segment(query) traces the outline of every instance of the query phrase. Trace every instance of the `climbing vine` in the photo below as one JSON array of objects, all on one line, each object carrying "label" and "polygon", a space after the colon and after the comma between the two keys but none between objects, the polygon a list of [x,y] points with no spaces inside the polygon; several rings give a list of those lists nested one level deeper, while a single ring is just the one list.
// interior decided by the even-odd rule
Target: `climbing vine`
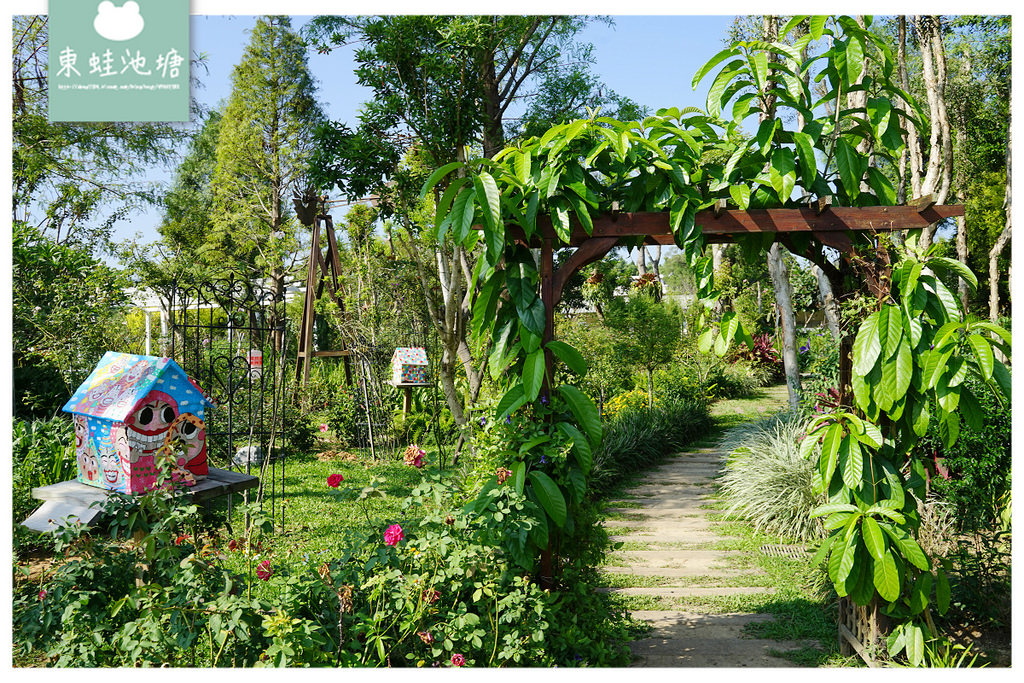
[{"label": "climbing vine", "polygon": [[[545,349],[579,376],[587,369],[578,352],[562,342],[543,343],[545,309],[538,290],[539,270],[528,247],[510,240],[508,228],[518,228],[528,242],[551,224],[557,248],[569,243],[573,229],[593,234],[593,216],[606,212],[667,211],[676,242],[696,274],[701,315],[700,348],[724,354],[734,341],[751,341],[736,316],[728,311],[713,322],[710,315],[718,296],[697,213],[723,199],[739,209],[794,207],[827,196],[846,206],[891,205],[896,199],[891,170],[903,146],[903,120],[913,120],[923,129],[923,115],[911,97],[894,82],[894,57],[883,41],[851,17],[794,17],[780,32],[779,41],[739,41],[715,56],[694,75],[694,85],[712,76],[706,110],[665,108],[641,122],[623,122],[598,115],[554,126],[541,137],[518,142],[493,157],[449,164],[430,175],[422,194],[436,190],[436,236],[482,252],[472,279],[477,291],[470,326],[477,352],[487,353],[490,375],[507,387],[491,418],[500,422],[524,406],[547,425],[545,432],[510,448],[513,487],[532,503],[545,530],[521,541],[537,550],[572,527],[571,503],[581,501],[592,453],[601,440],[601,424],[594,403],[569,383],[556,386],[545,362]],[[802,446],[808,455],[820,443],[819,488],[829,494],[829,503],[816,511],[832,533],[818,551],[839,593],[865,605],[878,595],[901,625],[894,633],[893,652],[905,646],[913,662],[919,657],[916,617],[924,613],[933,594],[940,611],[948,604],[948,583],[915,541],[924,484],[924,466],[909,454],[931,419],[938,420],[947,444],[956,440],[961,415],[972,425],[981,417],[977,400],[962,383],[970,372],[1008,398],[1009,372],[991,350],[1009,354],[1009,334],[992,324],[966,320],[937,274],[947,270],[976,284],[968,269],[931,251],[918,255],[911,235],[875,308],[859,328],[854,345],[854,402],[816,420]],[[736,238],[748,257],[762,257],[775,235],[767,233]],[[554,445],[573,455],[556,471],[543,455]],[[790,244],[798,250],[811,247],[811,239],[792,234]],[[877,249],[872,236],[853,235],[854,245]],[[754,136],[744,133],[744,123],[759,118]]]}]

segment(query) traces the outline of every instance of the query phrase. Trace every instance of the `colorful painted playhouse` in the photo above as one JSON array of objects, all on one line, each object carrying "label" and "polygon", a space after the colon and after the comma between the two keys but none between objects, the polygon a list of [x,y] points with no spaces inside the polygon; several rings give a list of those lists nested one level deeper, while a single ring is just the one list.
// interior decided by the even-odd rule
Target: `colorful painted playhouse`
[{"label": "colorful painted playhouse", "polygon": [[130,494],[138,494],[155,487],[157,475],[153,454],[157,449],[179,438],[186,453],[178,459],[174,477],[192,486],[197,478],[208,474],[205,419],[205,407],[215,405],[173,359],[108,352],[63,408],[67,412],[74,414],[78,480],[86,484]]},{"label": "colorful painted playhouse", "polygon": [[428,384],[428,363],[426,349],[418,347],[400,347],[395,350],[392,359],[392,385],[397,386],[416,386]]}]

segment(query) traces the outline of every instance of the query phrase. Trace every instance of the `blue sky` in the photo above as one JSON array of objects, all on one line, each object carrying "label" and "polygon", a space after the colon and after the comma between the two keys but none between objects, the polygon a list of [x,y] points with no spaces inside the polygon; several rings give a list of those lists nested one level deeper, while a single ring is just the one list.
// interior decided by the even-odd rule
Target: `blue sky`
[{"label": "blue sky", "polygon": [[[616,16],[613,27],[596,21],[585,29],[580,38],[594,45],[595,72],[609,88],[655,110],[661,107],[704,106],[709,78],[696,93],[691,86],[692,77],[700,65],[722,49],[724,36],[734,16],[661,16]],[[205,53],[205,69],[199,70],[202,87],[194,93],[205,106],[215,107],[230,95],[230,74],[240,59],[255,21],[254,16],[192,16],[191,25],[193,53]],[[355,83],[352,46],[324,55],[311,53],[308,66],[319,83],[319,98],[330,119],[354,123],[360,105],[372,95]],[[119,224],[114,231],[117,237],[128,239],[137,235],[141,242],[148,243],[157,240],[156,226],[160,219],[159,210],[151,209]],[[150,177],[153,181],[166,182],[173,176],[173,168],[153,170]],[[293,16],[292,23],[297,30],[308,20],[309,16]]]}]

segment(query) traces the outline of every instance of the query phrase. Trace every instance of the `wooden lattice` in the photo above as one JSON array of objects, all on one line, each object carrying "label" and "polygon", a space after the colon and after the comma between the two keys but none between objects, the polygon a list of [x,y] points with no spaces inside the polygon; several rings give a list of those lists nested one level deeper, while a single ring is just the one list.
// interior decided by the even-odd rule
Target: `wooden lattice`
[{"label": "wooden lattice", "polygon": [[839,599],[838,634],[841,654],[850,655],[856,652],[870,668],[876,666],[875,656],[884,646],[884,641],[889,629],[889,619],[880,611],[877,599],[866,606],[857,605],[847,597]]}]

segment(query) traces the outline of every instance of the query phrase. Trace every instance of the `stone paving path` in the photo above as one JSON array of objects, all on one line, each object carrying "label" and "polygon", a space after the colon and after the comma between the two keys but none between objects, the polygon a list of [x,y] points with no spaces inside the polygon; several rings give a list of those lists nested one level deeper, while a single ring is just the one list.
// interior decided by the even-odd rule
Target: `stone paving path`
[{"label": "stone paving path", "polygon": [[[768,593],[773,589],[755,585],[742,585],[744,578],[756,577],[751,569],[729,566],[739,553],[708,548],[727,537],[719,535],[705,505],[710,502],[714,480],[724,464],[726,453],[716,446],[678,454],[644,475],[643,479],[627,493],[643,507],[610,509],[629,519],[605,520],[613,541],[624,541],[626,548],[613,553],[604,571],[610,574],[629,574],[639,577],[661,577],[664,581],[633,581],[637,583],[659,583],[655,586],[605,589],[622,595],[645,596],[671,604],[690,597],[729,596]],[[743,635],[745,625],[774,618],[765,614],[715,614],[665,609],[632,611],[633,617],[649,622],[653,628],[648,636],[631,644],[635,667],[792,667],[792,663],[770,655],[769,650],[799,649],[807,642],[762,640]],[[778,388],[773,388],[771,398],[777,399]]]}]

